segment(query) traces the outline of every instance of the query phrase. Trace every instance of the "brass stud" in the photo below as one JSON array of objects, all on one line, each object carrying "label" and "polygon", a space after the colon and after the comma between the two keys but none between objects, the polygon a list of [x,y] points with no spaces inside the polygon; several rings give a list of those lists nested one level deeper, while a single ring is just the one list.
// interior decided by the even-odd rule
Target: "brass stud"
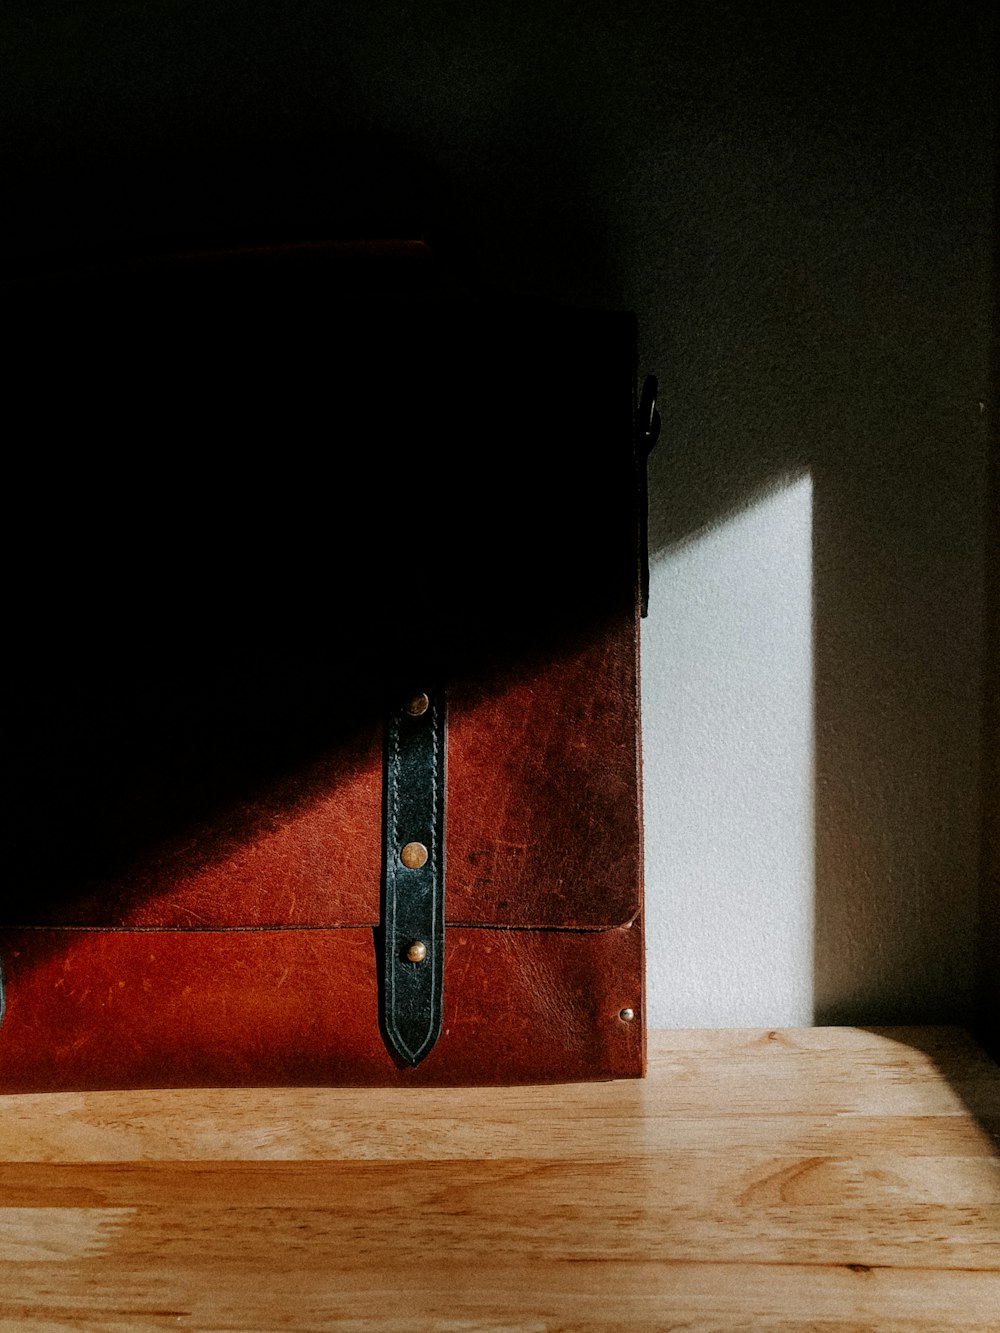
[{"label": "brass stud", "polygon": [[634,1009],[625,1007],[621,1010],[619,1014],[620,1019],[625,1022],[632,1022],[635,1017]]},{"label": "brass stud", "polygon": [[409,962],[417,964],[423,962],[427,955],[427,946],[421,941],[414,941],[408,948],[406,952],[406,957]]},{"label": "brass stud", "polygon": [[420,693],[411,697],[406,704],[406,711],[410,716],[415,717],[421,716],[428,710],[430,702],[428,695],[425,693]]},{"label": "brass stud", "polygon": [[400,858],[404,866],[409,869],[418,869],[426,864],[429,854],[425,845],[415,841],[405,844],[400,853]]}]

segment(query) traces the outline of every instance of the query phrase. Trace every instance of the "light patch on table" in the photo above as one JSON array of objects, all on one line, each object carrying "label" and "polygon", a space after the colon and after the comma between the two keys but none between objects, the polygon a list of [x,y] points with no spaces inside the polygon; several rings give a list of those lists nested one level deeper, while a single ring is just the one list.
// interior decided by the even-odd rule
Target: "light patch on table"
[{"label": "light patch on table", "polygon": [[117,1234],[137,1210],[133,1208],[82,1209],[66,1208],[0,1208],[0,1262],[74,1261],[99,1255],[110,1248]]}]

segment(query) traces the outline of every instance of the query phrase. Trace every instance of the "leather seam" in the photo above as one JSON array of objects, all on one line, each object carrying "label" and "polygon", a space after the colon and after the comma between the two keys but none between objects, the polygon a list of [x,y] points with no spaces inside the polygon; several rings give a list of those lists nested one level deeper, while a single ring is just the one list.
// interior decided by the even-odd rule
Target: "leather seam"
[{"label": "leather seam", "polygon": [[396,933],[396,879],[397,871],[394,858],[397,850],[398,834],[398,819],[400,796],[400,773],[401,763],[399,718],[393,714],[389,721],[391,732],[391,750],[389,760],[389,776],[392,792],[385,851],[386,863],[386,938],[390,945],[386,952],[387,971],[386,980],[386,995],[387,1021],[393,1015],[396,1005],[396,951],[394,945]]},{"label": "leather seam", "polygon": [[[312,933],[342,931],[370,931],[377,928],[378,922],[362,921],[357,923],[189,927],[149,926],[120,927],[116,926],[32,925],[9,924],[0,927],[0,931],[8,933],[49,932],[104,934],[180,934],[196,936],[249,933]],[[598,934],[609,931],[630,928],[641,916],[641,908],[634,915],[623,921],[599,925],[476,922],[459,919],[444,920],[444,927],[477,930]]]},{"label": "leather seam", "polygon": [[[438,969],[443,966],[443,933],[444,927],[443,894],[444,886],[439,864],[439,856],[443,857],[443,845],[439,850],[438,813],[438,785],[442,757],[437,698],[435,693],[431,698],[430,719],[432,735],[431,813],[430,836],[431,892],[432,898],[431,925],[431,977],[430,990],[432,998],[438,993]],[[437,919],[440,914],[441,928],[439,933]],[[440,933],[442,948],[437,946]]]}]

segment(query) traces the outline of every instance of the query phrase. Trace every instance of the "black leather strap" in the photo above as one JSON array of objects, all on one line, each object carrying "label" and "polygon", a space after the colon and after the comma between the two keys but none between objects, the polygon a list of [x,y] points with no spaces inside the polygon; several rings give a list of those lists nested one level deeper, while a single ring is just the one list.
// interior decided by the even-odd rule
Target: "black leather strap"
[{"label": "black leather strap", "polygon": [[636,460],[639,494],[640,544],[640,614],[644,619],[648,614],[650,579],[648,531],[649,525],[648,482],[648,459],[660,436],[661,420],[656,406],[658,387],[656,376],[647,375],[643,381],[635,421]]},{"label": "black leather strap", "polygon": [[442,1017],[444,925],[444,870],[446,715],[444,691],[427,691],[393,701],[386,720],[384,854],[384,941],[383,1030],[390,1047],[409,1064],[416,1065],[432,1049],[440,1033]]}]

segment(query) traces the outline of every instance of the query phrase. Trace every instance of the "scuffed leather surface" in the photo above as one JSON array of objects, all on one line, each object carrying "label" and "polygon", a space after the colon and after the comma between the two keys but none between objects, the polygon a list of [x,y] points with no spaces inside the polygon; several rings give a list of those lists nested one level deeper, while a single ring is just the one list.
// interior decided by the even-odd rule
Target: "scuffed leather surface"
[{"label": "scuffed leather surface", "polygon": [[[457,680],[449,690],[447,861],[449,866],[447,920],[473,924],[599,928],[625,924],[634,917],[641,903],[641,852],[638,797],[636,631],[634,618],[623,617],[614,631],[534,667],[533,674],[507,682]],[[97,887],[66,899],[38,896],[19,907],[15,890],[0,909],[0,922],[114,927],[375,926],[380,918],[382,728],[375,721],[268,790],[158,844],[152,855],[137,855],[116,873],[103,876]]]},{"label": "scuffed leather surface", "polygon": [[[7,1092],[185,1086],[378,1085],[423,1086],[530,1083],[637,1077],[642,1074],[641,927],[599,932],[524,931],[453,928],[447,937],[443,1034],[425,1060],[415,1068],[394,1062],[379,1032],[377,1006],[367,1002],[377,991],[376,945],[371,930],[125,932],[42,930],[5,933],[2,945],[8,1004],[0,1045],[0,1088]],[[636,1008],[636,1021],[627,1024],[618,1017],[623,1006]]]},{"label": "scuffed leather surface", "polygon": [[[447,920],[471,924],[599,928],[626,924],[639,911],[642,876],[638,794],[636,632],[634,617],[624,617],[597,641],[563,649],[561,655],[510,681],[458,679],[449,688],[446,851],[448,870]],[[0,908],[0,921],[113,927],[374,926],[379,922],[382,822],[382,728],[377,720],[266,791],[158,843],[152,855],[138,856],[90,890],[69,899],[37,897],[14,913],[15,895]]]},{"label": "scuffed leather surface", "polygon": [[633,611],[608,626],[601,637],[566,651],[531,674],[493,689],[477,681],[459,681],[450,693],[449,723],[448,919],[453,922],[499,925],[601,928],[625,925],[640,911],[642,883],[638,738],[637,622]]}]

